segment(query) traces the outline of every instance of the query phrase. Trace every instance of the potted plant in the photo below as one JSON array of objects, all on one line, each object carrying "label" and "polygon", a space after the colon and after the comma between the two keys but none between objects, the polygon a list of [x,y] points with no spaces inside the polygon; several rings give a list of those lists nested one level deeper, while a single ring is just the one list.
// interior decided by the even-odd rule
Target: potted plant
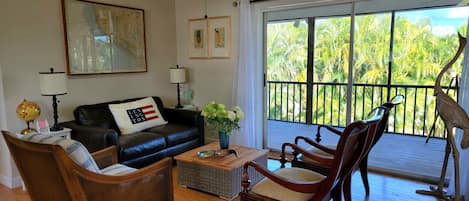
[{"label": "potted plant", "polygon": [[220,149],[228,149],[229,143],[229,137],[233,131],[240,128],[239,123],[240,119],[244,118],[244,114],[240,107],[236,106],[232,111],[226,110],[225,105],[216,103],[217,102],[212,101],[205,106],[201,114],[204,116],[209,127],[217,131],[218,131],[220,144]]}]

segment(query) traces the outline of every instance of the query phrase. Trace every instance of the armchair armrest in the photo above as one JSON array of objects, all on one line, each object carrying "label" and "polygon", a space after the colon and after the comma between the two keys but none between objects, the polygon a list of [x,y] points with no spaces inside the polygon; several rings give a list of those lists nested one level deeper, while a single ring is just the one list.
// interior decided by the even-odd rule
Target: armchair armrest
[{"label": "armchair armrest", "polygon": [[325,125],[318,125],[317,130],[316,137],[315,141],[319,143],[321,141],[321,137],[320,130],[322,127],[325,128],[333,133],[337,135],[341,135],[342,132],[332,127]]},{"label": "armchair armrest", "polygon": [[112,145],[118,146],[118,135],[116,131],[112,129],[88,126],[79,125],[74,121],[65,122],[61,123],[62,126],[72,129],[71,135],[72,139],[74,139],[80,142],[87,148],[89,152],[94,152],[103,149]]},{"label": "armchair armrest", "polygon": [[91,155],[97,164],[100,169],[109,166],[118,162],[118,159],[116,146],[113,145],[104,149],[91,153]]},{"label": "armchair armrest", "polygon": [[168,108],[164,108],[164,119],[171,123],[176,123],[194,126],[199,126],[201,122],[202,123],[203,123],[203,118],[200,111],[196,111],[180,109]]},{"label": "armchair armrest", "polygon": [[325,125],[318,125],[317,132],[320,133],[320,129],[323,128],[325,128],[333,133],[337,135],[341,135],[342,131],[336,129],[332,127]]},{"label": "armchair armrest", "polygon": [[202,116],[200,111],[196,111],[180,109],[168,108],[164,108],[163,115],[166,121],[170,122],[171,123],[175,123],[187,125],[194,126],[198,128],[199,138],[199,145],[203,145],[204,144],[205,136],[204,137],[205,128],[204,117]]},{"label": "armchair armrest", "polygon": [[309,138],[302,136],[297,136],[295,139],[295,144],[298,145],[299,140],[303,140],[307,143],[315,147],[320,150],[332,155],[335,154],[335,150],[333,149],[331,149],[320,144],[315,142]]},{"label": "armchair armrest", "polygon": [[316,155],[305,150],[295,144],[288,143],[284,143],[282,146],[282,152],[284,152],[284,151],[287,146],[290,146],[295,152],[303,154],[305,157],[309,158],[314,161],[318,161],[317,165],[325,167],[331,167],[332,163],[333,163],[333,159],[327,158],[322,157],[318,155]]},{"label": "armchair armrest", "polygon": [[122,175],[114,176],[98,174],[88,171],[77,171],[75,175],[78,177],[79,184],[83,191],[86,198],[85,200],[111,200],[115,201],[138,200],[164,200],[173,201],[172,174],[172,161],[170,158],[166,158],[137,171]]},{"label": "armchair armrest", "polygon": [[320,186],[320,183],[316,182],[296,181],[290,180],[287,178],[279,176],[270,171],[254,162],[255,161],[249,161],[251,162],[246,162],[243,167],[243,176],[242,180],[243,192],[247,193],[250,183],[248,172],[248,168],[249,166],[253,167],[256,171],[268,178],[274,182],[284,187],[297,192],[308,193],[315,193]]}]

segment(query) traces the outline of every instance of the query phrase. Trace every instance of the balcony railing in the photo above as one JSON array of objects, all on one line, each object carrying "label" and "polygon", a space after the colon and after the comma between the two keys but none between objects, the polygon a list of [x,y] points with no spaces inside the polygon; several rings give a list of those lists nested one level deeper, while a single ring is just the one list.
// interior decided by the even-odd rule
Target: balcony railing
[{"label": "balcony railing", "polygon": [[[389,97],[399,94],[406,96],[403,102],[392,110],[388,125],[387,132],[406,135],[427,136],[433,126],[435,130],[431,137],[440,138],[446,138],[446,133],[444,124],[437,116],[435,98],[433,95],[434,90],[434,86],[413,85],[389,85],[391,86],[376,84],[354,84],[352,88],[352,106],[351,115],[352,121],[362,119],[374,108],[387,101]],[[290,122],[327,125],[343,127],[346,125],[347,84],[343,83],[324,83],[314,82],[311,87],[312,103],[309,107],[307,104],[307,82],[267,81],[267,115],[269,120],[274,120]],[[456,99],[458,91],[457,81],[456,86],[448,87],[442,87],[450,96]],[[306,114],[311,113],[311,121],[307,122]]]}]

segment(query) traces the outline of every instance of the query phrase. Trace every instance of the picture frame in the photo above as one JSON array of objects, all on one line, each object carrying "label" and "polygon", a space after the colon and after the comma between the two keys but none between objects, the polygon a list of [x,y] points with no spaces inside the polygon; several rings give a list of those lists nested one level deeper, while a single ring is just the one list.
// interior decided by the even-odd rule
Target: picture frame
[{"label": "picture frame", "polygon": [[219,17],[212,17],[208,18],[208,34],[209,40],[208,38],[209,48],[209,58],[231,58],[231,18],[228,16],[221,16]]},{"label": "picture frame", "polygon": [[62,9],[64,28],[67,69],[67,75],[74,75],[104,74],[123,73],[130,73],[147,72],[146,44],[145,35],[145,17],[143,9],[115,5],[84,0],[62,0]]},{"label": "picture frame", "polygon": [[188,42],[189,58],[194,59],[203,59],[208,58],[208,39],[207,24],[207,20],[203,18],[199,19],[189,19],[189,35]]}]

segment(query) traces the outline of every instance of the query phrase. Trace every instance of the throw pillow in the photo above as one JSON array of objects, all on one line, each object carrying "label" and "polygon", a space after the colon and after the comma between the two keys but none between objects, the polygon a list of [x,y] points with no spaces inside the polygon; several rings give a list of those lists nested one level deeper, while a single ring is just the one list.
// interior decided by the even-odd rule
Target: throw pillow
[{"label": "throw pillow", "polygon": [[40,134],[36,133],[26,135],[21,138],[26,141],[44,144],[49,144],[60,145],[68,154],[71,159],[82,167],[87,169],[96,173],[101,173],[101,172],[94,160],[86,148],[79,142],[74,140],[56,136]]},{"label": "throw pillow", "polygon": [[122,135],[131,134],[149,128],[161,125],[168,124],[163,118],[153,98],[149,97],[143,99],[131,102],[119,104],[109,104],[109,108],[118,126],[120,131]]}]

